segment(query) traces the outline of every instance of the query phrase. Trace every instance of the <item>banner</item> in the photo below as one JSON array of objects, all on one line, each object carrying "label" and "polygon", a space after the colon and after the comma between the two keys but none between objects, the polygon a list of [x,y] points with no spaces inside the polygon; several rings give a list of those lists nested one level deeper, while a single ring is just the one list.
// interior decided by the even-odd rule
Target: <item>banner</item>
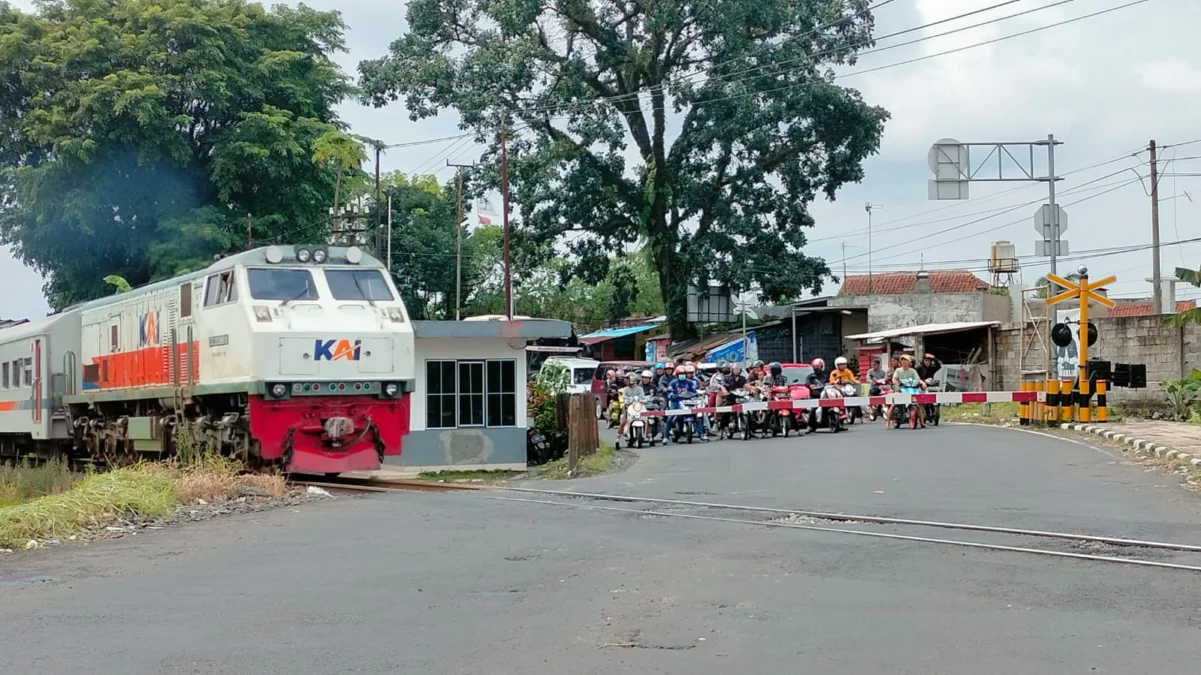
[{"label": "banner", "polygon": [[744,351],[744,342],[741,337],[711,350],[706,355],[703,362],[715,362],[722,361],[743,363],[756,360],[758,355],[756,334],[752,331],[747,334],[745,342],[745,355]]}]

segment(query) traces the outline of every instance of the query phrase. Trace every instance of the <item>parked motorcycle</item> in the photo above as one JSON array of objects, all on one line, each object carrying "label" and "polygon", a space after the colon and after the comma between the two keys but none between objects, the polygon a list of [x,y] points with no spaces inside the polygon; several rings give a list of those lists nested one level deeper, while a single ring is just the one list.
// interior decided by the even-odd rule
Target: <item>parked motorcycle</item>
[{"label": "parked motorcycle", "polygon": [[[891,421],[894,429],[899,429],[903,425],[907,424],[912,429],[918,425],[919,404],[912,402],[906,405],[894,405],[892,419]],[[921,388],[917,380],[908,379],[900,382],[901,393],[910,394],[916,394],[921,393]]]},{"label": "parked motorcycle", "polygon": [[[925,420],[937,427],[939,425],[941,404],[935,403],[924,404]],[[926,379],[926,393],[935,393],[939,391],[940,387],[937,381],[933,378]]]}]

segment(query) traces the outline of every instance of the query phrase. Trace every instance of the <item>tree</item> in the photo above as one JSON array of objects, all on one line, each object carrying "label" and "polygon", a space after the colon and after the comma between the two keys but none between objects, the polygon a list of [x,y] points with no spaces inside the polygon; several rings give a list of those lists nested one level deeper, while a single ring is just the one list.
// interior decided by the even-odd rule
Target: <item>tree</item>
[{"label": "tree", "polygon": [[631,242],[643,242],[652,253],[673,337],[686,335],[686,285],[714,280],[745,290],[758,283],[765,300],[819,290],[830,271],[823,260],[804,255],[805,229],[814,223],[807,207],[821,195],[832,199],[840,186],[863,178],[862,161],[877,150],[887,112],[865,104],[857,91],[834,85],[831,67],[854,62],[856,51],[871,44],[872,17],[868,0],[745,0],[628,2],[613,0],[412,0],[408,6],[408,33],[392,43],[389,55],[359,64],[364,99],[379,107],[403,98],[414,120],[454,108],[479,140],[494,140],[503,122],[510,131],[511,187],[522,228],[548,241],[569,230],[583,230],[569,244],[580,277],[594,284],[607,276],[609,254]]},{"label": "tree", "polygon": [[110,292],[96,270],[109,270],[135,286],[211,262],[213,255],[246,245],[246,218],[251,217],[255,241],[288,241],[321,239],[328,230],[328,212],[338,173],[313,162],[316,141],[338,128],[333,107],[350,92],[349,83],[329,55],[342,49],[342,23],[336,13],[280,6],[269,11],[241,0],[44,0],[29,14],[0,3],[0,64],[4,71],[0,99],[0,243],[11,244],[18,257],[48,277],[46,292],[52,305],[60,307]]},{"label": "tree", "polygon": [[[1173,326],[1182,326],[1190,324],[1201,324],[1201,308],[1194,307],[1175,314],[1165,320],[1167,324]],[[1193,270],[1186,268],[1175,268],[1175,276],[1179,279],[1195,287],[1201,287],[1201,269]],[[1194,369],[1194,373],[1198,372]]]},{"label": "tree", "polygon": [[336,172],[332,209],[337,213],[340,203],[343,174],[348,171],[358,170],[366,159],[366,153],[361,143],[347,134],[337,129],[331,129],[315,140],[313,147],[313,160],[324,168],[332,165]]}]

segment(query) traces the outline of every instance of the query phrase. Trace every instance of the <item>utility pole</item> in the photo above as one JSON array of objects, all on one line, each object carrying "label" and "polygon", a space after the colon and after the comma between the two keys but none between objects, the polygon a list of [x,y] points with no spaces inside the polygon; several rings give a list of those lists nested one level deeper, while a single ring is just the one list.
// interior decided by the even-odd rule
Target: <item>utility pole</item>
[{"label": "utility pole", "polygon": [[387,231],[386,254],[386,261],[389,278],[392,278],[392,226],[393,222],[392,217],[392,195],[389,194],[387,200]]},{"label": "utility pole", "polygon": [[500,129],[501,163],[502,220],[503,226],[503,256],[506,314],[510,321],[513,317],[513,303],[510,258],[510,237],[507,147],[505,123],[502,116]]},{"label": "utility pole", "polygon": [[1160,243],[1157,152],[1156,140],[1150,140],[1149,145],[1151,215],[1151,225],[1153,260],[1152,262],[1153,306],[1155,314],[1162,314],[1166,311],[1163,306],[1162,289]]},{"label": "utility pole", "polygon": [[[874,282],[872,270],[872,242],[871,238],[872,232],[872,214],[873,210],[882,208],[882,205],[875,205],[869,202],[864,205],[868,218],[867,238],[868,248],[868,267],[869,287],[868,291],[869,295],[874,293]],[[844,279],[845,277],[845,268],[844,270]]]},{"label": "utility pole", "polygon": [[[1055,148],[1056,144],[1053,133],[1047,136],[1048,160],[1048,187],[1049,209],[1052,226],[1052,242],[1050,246],[1050,272],[1057,275],[1057,260],[1061,243],[1060,216],[1056,201],[1056,183],[1058,179],[1055,173]],[[1050,341],[1047,348],[1050,349]]]},{"label": "utility pole", "polygon": [[461,320],[461,250],[463,223],[462,203],[463,195],[463,173],[464,169],[474,168],[474,164],[452,164],[448,159],[446,165],[457,168],[457,209],[456,232],[456,282],[455,321]]},{"label": "utility pole", "polygon": [[375,144],[375,206],[376,218],[374,244],[373,253],[378,257],[382,251],[381,240],[381,232],[382,224],[380,211],[381,193],[381,145]]},{"label": "utility pole", "polygon": [[843,277],[844,283],[847,276],[846,257],[846,244],[844,241],[841,245],[842,253],[842,257]]}]

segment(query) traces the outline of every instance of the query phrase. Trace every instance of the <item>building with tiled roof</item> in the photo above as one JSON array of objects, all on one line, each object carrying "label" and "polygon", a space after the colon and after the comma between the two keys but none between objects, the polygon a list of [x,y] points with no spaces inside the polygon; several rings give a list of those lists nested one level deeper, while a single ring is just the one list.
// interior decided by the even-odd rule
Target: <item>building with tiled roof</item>
[{"label": "building with tiled roof", "polygon": [[[1108,317],[1114,318],[1121,317],[1152,316],[1153,312],[1153,300],[1137,300],[1135,301],[1120,301],[1112,308],[1108,310]],[[1196,300],[1182,300],[1176,301],[1175,314],[1196,308]]]},{"label": "building with tiled roof", "polygon": [[929,293],[959,293],[985,291],[989,288],[989,284],[968,270],[940,270],[922,273],[914,271],[864,275],[849,275],[844,280],[839,294],[848,295],[895,295],[916,292],[921,275],[925,274],[929,284]]}]

